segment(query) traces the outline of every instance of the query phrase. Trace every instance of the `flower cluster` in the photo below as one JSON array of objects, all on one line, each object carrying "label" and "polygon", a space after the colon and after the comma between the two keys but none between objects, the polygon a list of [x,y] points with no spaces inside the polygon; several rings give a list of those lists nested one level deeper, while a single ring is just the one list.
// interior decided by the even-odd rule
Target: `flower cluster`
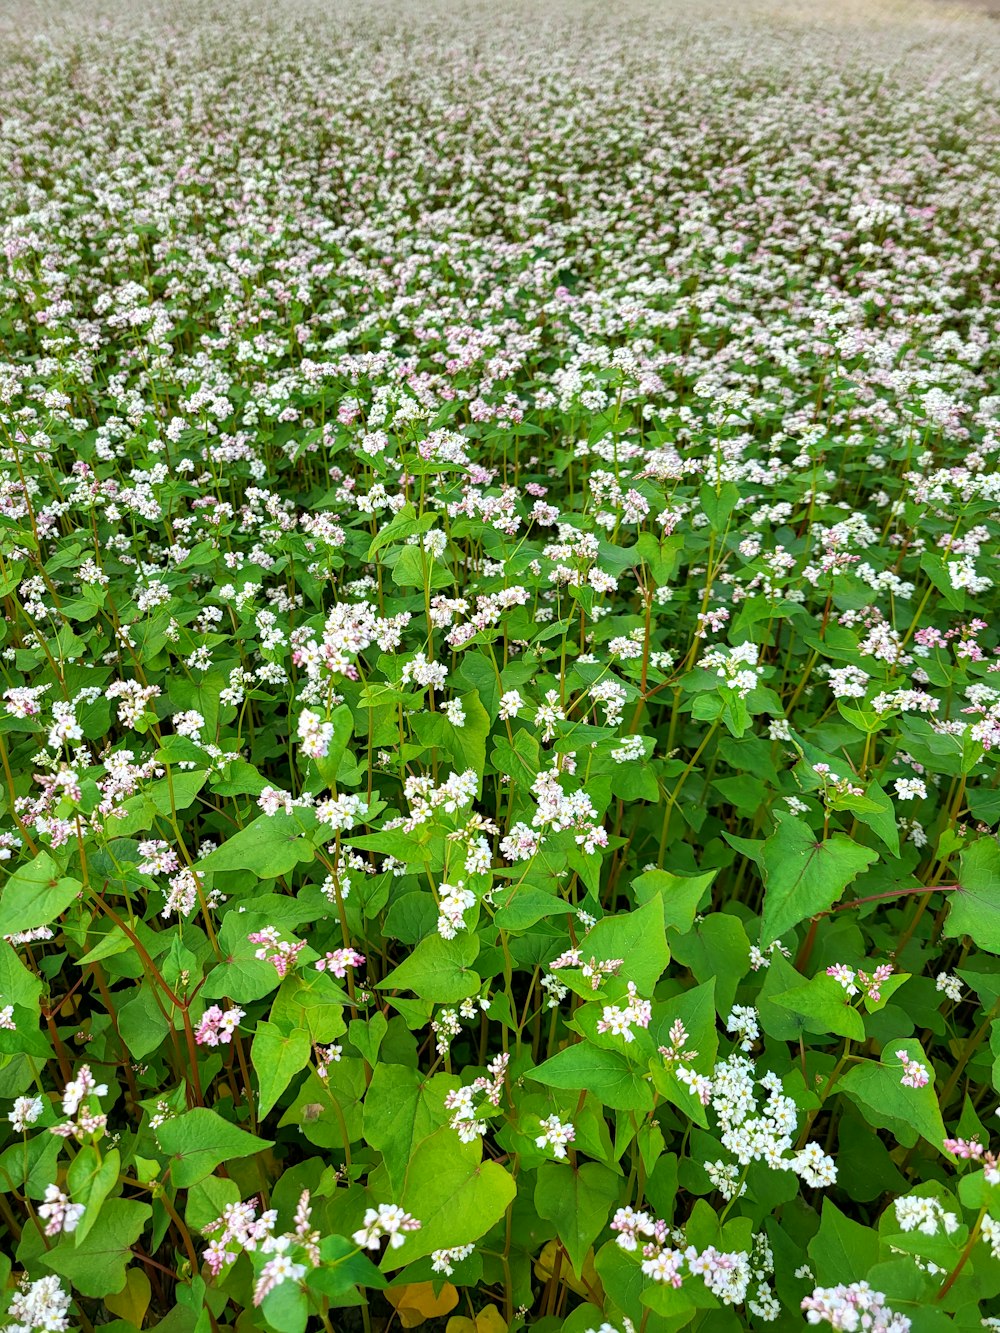
[{"label": "flower cluster", "polygon": [[564,1159],[567,1155],[567,1146],[573,1142],[576,1136],[574,1126],[570,1123],[561,1121],[558,1116],[553,1114],[540,1121],[541,1132],[535,1139],[536,1146],[541,1149],[550,1148],[555,1158]]},{"label": "flower cluster", "polygon": [[64,1333],[70,1326],[71,1297],[62,1287],[60,1278],[56,1276],[47,1276],[18,1288],[6,1310],[11,1323],[7,1326],[11,1333],[31,1333],[35,1330],[42,1330],[46,1333]]},{"label": "flower cluster", "polygon": [[324,957],[318,960],[315,965],[318,971],[327,973],[341,979],[346,978],[348,970],[363,966],[366,958],[356,950],[349,946],[345,946],[333,950],[327,951]]},{"label": "flower cluster", "polygon": [[834,1329],[852,1333],[863,1329],[872,1333],[907,1333],[911,1326],[910,1318],[894,1312],[885,1304],[885,1295],[872,1289],[867,1282],[862,1281],[829,1288],[816,1287],[801,1303],[809,1325],[828,1324]]},{"label": "flower cluster", "polygon": [[[1000,1165],[983,1126],[994,1106],[1000,799],[1000,317],[993,69],[1000,30],[977,5],[718,0],[454,7],[427,0],[323,8],[308,0],[122,0],[6,5],[0,87],[0,773],[0,1247],[31,1272],[0,1285],[0,1311],[18,1333],[93,1322],[98,1287],[135,1323],[301,1330],[367,1304],[386,1279],[402,1319],[422,1295],[486,1323],[611,1328],[881,1327],[995,1321]],[[843,1217],[854,1267],[833,1266],[826,1242]]]},{"label": "flower cluster", "polygon": [[648,1028],[651,1020],[652,1008],[650,1001],[639,999],[635,984],[629,980],[627,984],[628,1000],[624,1008],[617,1005],[605,1005],[596,1027],[597,1033],[608,1033],[614,1036],[623,1038],[626,1043],[634,1042],[635,1038],[632,1028],[633,1024],[641,1028]]},{"label": "flower cluster", "polygon": [[383,1237],[388,1237],[390,1249],[395,1250],[405,1244],[406,1234],[420,1229],[423,1224],[395,1204],[381,1204],[376,1208],[366,1210],[362,1227],[353,1234],[354,1243],[366,1249],[378,1249]]},{"label": "flower cluster", "polygon": [[279,977],[284,978],[290,969],[294,966],[299,955],[306,946],[306,940],[283,940],[277,927],[267,926],[263,930],[249,933],[247,937],[248,942],[261,945],[255,952],[255,958],[261,961],[268,961],[273,965]]},{"label": "flower cluster", "polygon": [[73,1138],[81,1142],[89,1138],[103,1135],[107,1121],[107,1115],[93,1108],[94,1099],[108,1095],[108,1084],[98,1084],[92,1073],[89,1065],[82,1065],[76,1078],[66,1084],[61,1101],[63,1115],[77,1118],[50,1127],[50,1132],[62,1138]]},{"label": "flower cluster", "polygon": [[211,1005],[204,1013],[194,1032],[194,1038],[197,1044],[205,1044],[211,1046],[230,1043],[240,1022],[245,1016],[245,1010],[235,1006],[224,1011],[217,1005]]},{"label": "flower cluster", "polygon": [[899,1049],[895,1051],[896,1059],[901,1061],[903,1069],[900,1081],[903,1086],[915,1089],[923,1088],[929,1083],[930,1075],[926,1065],[911,1057],[905,1049]]},{"label": "flower cluster", "polygon": [[721,1252],[714,1245],[699,1251],[695,1246],[685,1244],[684,1231],[674,1231],[663,1219],[655,1219],[649,1214],[626,1207],[618,1209],[610,1224],[619,1247],[628,1252],[640,1251],[642,1258],[641,1265],[642,1273],[657,1283],[665,1283],[679,1290],[686,1275],[700,1277],[708,1289],[726,1305],[743,1304],[753,1273],[748,1252]]},{"label": "flower cluster", "polygon": [[872,1003],[877,1003],[881,998],[881,986],[893,973],[893,966],[887,963],[878,965],[870,975],[860,969],[856,970],[845,964],[834,964],[827,967],[826,974],[840,983],[849,998],[862,992]]}]

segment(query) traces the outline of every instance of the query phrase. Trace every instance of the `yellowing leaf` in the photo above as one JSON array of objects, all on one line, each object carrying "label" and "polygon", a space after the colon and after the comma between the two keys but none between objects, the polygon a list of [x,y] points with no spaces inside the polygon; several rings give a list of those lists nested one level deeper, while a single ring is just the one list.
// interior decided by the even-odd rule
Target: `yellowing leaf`
[{"label": "yellowing leaf", "polygon": [[495,1305],[489,1305],[477,1314],[474,1320],[464,1316],[451,1317],[447,1324],[445,1333],[507,1333],[508,1326]]},{"label": "yellowing leaf", "polygon": [[385,1290],[385,1296],[396,1309],[402,1326],[406,1328],[415,1328],[430,1318],[443,1316],[458,1304],[458,1292],[451,1283],[445,1283],[439,1293],[435,1293],[435,1284],[431,1282],[419,1282]]},{"label": "yellowing leaf", "polygon": [[119,1292],[105,1297],[105,1303],[111,1311],[137,1328],[141,1328],[151,1297],[151,1285],[145,1271],[140,1268],[133,1268],[128,1271],[125,1287]]},{"label": "yellowing leaf", "polygon": [[[567,1255],[563,1253],[559,1271],[559,1281],[564,1283],[571,1291],[594,1301],[596,1295],[603,1300],[602,1287],[594,1263],[594,1252],[591,1247],[585,1257],[580,1278],[576,1278]],[[535,1276],[542,1281],[547,1281],[555,1274],[556,1256],[561,1246],[556,1238],[546,1243],[535,1262],[534,1268]]]}]

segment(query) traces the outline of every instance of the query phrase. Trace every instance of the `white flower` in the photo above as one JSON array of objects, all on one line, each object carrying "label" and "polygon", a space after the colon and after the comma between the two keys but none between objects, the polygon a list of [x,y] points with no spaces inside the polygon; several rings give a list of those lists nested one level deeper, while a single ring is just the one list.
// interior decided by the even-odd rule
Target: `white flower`
[{"label": "white flower", "polygon": [[550,1146],[554,1156],[559,1159],[567,1157],[566,1146],[575,1139],[575,1128],[570,1122],[562,1123],[556,1115],[551,1115],[541,1121],[542,1133],[535,1138],[536,1146],[542,1149]]},{"label": "white flower", "polygon": [[46,1276],[15,1292],[6,1313],[13,1322],[9,1327],[9,1333],[26,1333],[30,1330],[42,1330],[46,1333],[63,1333],[69,1326],[70,1295],[62,1290],[59,1277]]},{"label": "white flower", "polygon": [[726,1022],[726,1030],[737,1035],[740,1040],[740,1049],[749,1053],[759,1036],[759,1028],[757,1011],[753,1007],[737,1005],[732,1008]]},{"label": "white flower", "polygon": [[516,716],[520,709],[524,708],[524,702],[518,690],[512,690],[504,693],[500,698],[498,715],[501,720],[507,720]]},{"label": "white flower", "polygon": [[40,1217],[48,1222],[44,1235],[53,1236],[62,1232],[71,1233],[75,1230],[85,1210],[85,1205],[71,1203],[68,1197],[54,1184],[49,1184],[46,1189],[44,1202],[38,1206],[37,1212]]},{"label": "white flower", "polygon": [[945,994],[947,998],[956,1003],[961,1001],[963,994],[963,984],[960,978],[946,972],[942,972],[937,975],[936,982],[936,990]]},{"label": "white flower", "polygon": [[16,1132],[21,1133],[31,1124],[35,1123],[43,1112],[44,1104],[41,1098],[22,1096],[15,1099],[13,1109],[7,1117]]}]

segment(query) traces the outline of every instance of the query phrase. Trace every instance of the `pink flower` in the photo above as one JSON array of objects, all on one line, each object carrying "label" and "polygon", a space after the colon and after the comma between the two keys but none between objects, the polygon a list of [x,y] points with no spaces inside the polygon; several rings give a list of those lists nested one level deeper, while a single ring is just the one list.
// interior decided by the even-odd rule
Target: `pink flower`
[{"label": "pink flower", "polygon": [[271,925],[258,932],[252,932],[247,937],[249,942],[264,946],[256,950],[255,957],[259,960],[272,962],[280,978],[284,978],[288,971],[294,964],[299,954],[305,946],[305,941],[282,941],[277,929]]},{"label": "pink flower", "polygon": [[895,1052],[896,1058],[903,1062],[904,1072],[900,1080],[902,1085],[917,1089],[924,1087],[929,1083],[930,1076],[927,1067],[918,1061],[911,1059],[906,1050],[900,1049]]},{"label": "pink flower", "polygon": [[328,971],[338,978],[344,978],[348,968],[354,968],[363,965],[365,961],[365,957],[352,948],[346,947],[327,952],[324,959],[318,960],[315,966],[318,971]]},{"label": "pink flower", "polygon": [[196,1044],[214,1046],[230,1043],[234,1032],[239,1023],[245,1015],[245,1011],[237,1007],[224,1011],[219,1006],[214,1005],[205,1011],[201,1021],[194,1034]]}]

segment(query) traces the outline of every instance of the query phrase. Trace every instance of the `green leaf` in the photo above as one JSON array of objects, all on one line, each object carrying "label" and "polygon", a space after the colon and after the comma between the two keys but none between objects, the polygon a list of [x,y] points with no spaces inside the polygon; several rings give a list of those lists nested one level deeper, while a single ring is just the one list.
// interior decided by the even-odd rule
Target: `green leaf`
[{"label": "green leaf", "polygon": [[83,886],[78,880],[61,876],[57,864],[47,852],[41,851],[29,862],[13,873],[0,893],[0,936],[9,935],[48,925],[58,918],[80,893]]},{"label": "green leaf", "polygon": [[301,1028],[313,1044],[326,1044],[343,1034],[347,1028],[342,1015],[347,996],[327,973],[312,970],[306,973],[286,975],[272,1006],[270,1020],[283,1031]]},{"label": "green leaf", "polygon": [[422,999],[447,1004],[456,1003],[479,992],[483,980],[469,967],[479,953],[480,942],[478,936],[469,932],[461,932],[451,940],[445,940],[435,933],[419,942],[411,955],[378,984],[378,989],[409,990]]},{"label": "green leaf", "polygon": [[958,885],[948,895],[949,910],[943,934],[950,937],[968,935],[978,947],[992,953],[1000,953],[1000,847],[992,837],[983,837],[964,848],[959,859]]},{"label": "green leaf", "polygon": [[659,894],[654,894],[642,906],[627,913],[602,918],[589,932],[582,946],[586,958],[594,957],[599,960],[617,958],[626,960],[628,978],[635,983],[641,996],[650,996],[657,982],[670,961],[670,951],[667,944],[664,923],[664,898]]},{"label": "green leaf", "polygon": [[225,1120],[212,1110],[199,1107],[164,1122],[156,1131],[160,1147],[167,1156],[171,1183],[178,1188],[186,1188],[210,1175],[218,1165],[230,1159],[250,1156],[273,1145],[273,1141],[259,1138]]},{"label": "green leaf", "polygon": [[9,1144],[0,1156],[0,1185],[5,1193],[13,1187],[23,1186],[25,1194],[30,1198],[42,1200],[46,1187],[54,1181],[57,1173],[57,1161],[62,1141],[56,1136],[40,1133],[29,1137],[26,1143],[21,1137]]},{"label": "green leaf", "polygon": [[642,800],[653,803],[659,799],[660,791],[655,772],[652,768],[640,763],[625,763],[615,766],[610,775],[612,794],[627,802]]},{"label": "green leaf", "polygon": [[106,1202],[100,1213],[99,1220],[81,1244],[75,1246],[72,1235],[63,1239],[56,1248],[45,1253],[43,1261],[52,1270],[70,1280],[79,1293],[85,1296],[99,1298],[119,1292],[125,1286],[127,1266],[133,1261],[131,1248],[138,1240],[152,1214],[151,1206],[134,1200],[114,1199]]},{"label": "green leaf", "polygon": [[878,1233],[848,1218],[827,1198],[823,1198],[820,1228],[808,1245],[808,1253],[813,1264],[817,1285],[832,1286],[841,1283],[849,1284],[866,1276],[879,1257],[880,1243]]},{"label": "green leaf", "polygon": [[611,1210],[618,1197],[618,1177],[610,1168],[595,1162],[587,1162],[576,1168],[567,1163],[545,1161],[537,1169],[534,1197],[535,1208],[540,1218],[552,1221],[571,1261],[575,1274],[579,1277],[588,1251],[608,1221]]},{"label": "green leaf", "polygon": [[806,1030],[821,1033],[829,1032],[862,1043],[866,1037],[863,1018],[852,1006],[845,990],[834,978],[820,972],[807,983],[770,997],[774,1003],[804,1017]]},{"label": "green leaf", "polygon": [[684,934],[691,929],[700,906],[717,873],[715,870],[689,877],[680,876],[664,870],[656,869],[642,873],[631,882],[638,904],[645,904],[654,894],[662,897],[664,927]]},{"label": "green leaf", "polygon": [[270,1290],[262,1302],[261,1309],[268,1325],[279,1333],[304,1333],[309,1318],[309,1304],[307,1296],[297,1283],[286,1281]]},{"label": "green leaf", "polygon": [[380,529],[368,548],[366,559],[370,563],[377,553],[395,542],[402,542],[410,536],[425,532],[435,524],[436,518],[434,514],[428,514],[417,518],[413,505],[407,503],[396,513],[390,522]]},{"label": "green leaf", "polygon": [[441,1248],[450,1248],[475,1242],[501,1218],[516,1195],[516,1185],[510,1173],[497,1163],[481,1161],[482,1143],[478,1137],[471,1143],[462,1143],[455,1131],[447,1126],[423,1141],[416,1149],[408,1168],[401,1206],[422,1221],[421,1230],[408,1234],[403,1246],[386,1254],[382,1267],[397,1267]]},{"label": "green leaf", "polygon": [[649,1111],[654,1103],[649,1082],[631,1066],[625,1056],[616,1051],[599,1049],[580,1042],[561,1051],[528,1074],[527,1078],[546,1086],[574,1090],[587,1090],[612,1109],[628,1111]]},{"label": "green leaf", "polygon": [[[841,1075],[836,1086],[855,1101],[868,1123],[876,1127],[889,1129],[903,1146],[911,1147],[919,1134],[937,1149],[941,1148],[945,1133],[941,1112],[934,1090],[934,1069],[918,1042],[912,1039],[901,1039],[886,1043],[879,1062],[865,1061],[855,1065]],[[905,1051],[910,1059],[918,1061],[928,1070],[930,1080],[922,1089],[902,1086],[903,1064],[896,1051]]]},{"label": "green leaf", "polygon": [[877,853],[855,843],[841,832],[820,843],[807,823],[784,812],[774,812],[779,827],[759,847],[754,858],[761,868],[765,889],[761,926],[760,948],[765,948],[801,922],[830,908],[857,874],[877,860]]},{"label": "green leaf", "polygon": [[309,1033],[300,1028],[294,1028],[287,1034],[275,1024],[266,1021],[258,1024],[251,1047],[251,1060],[258,1078],[259,1088],[258,1114],[261,1120],[268,1114],[294,1077],[308,1062],[312,1048]]},{"label": "green leaf", "polygon": [[476,693],[460,695],[459,700],[465,712],[465,723],[460,727],[452,727],[453,735],[452,750],[465,769],[471,769],[477,774],[481,792],[486,763],[486,743],[491,727],[491,719]]},{"label": "green leaf", "polygon": [[496,926],[508,932],[519,932],[528,928],[544,918],[571,913],[574,909],[556,893],[525,885],[515,891],[500,889],[495,892],[494,897],[500,904],[494,918]]},{"label": "green leaf", "polygon": [[444,1125],[450,1116],[443,1105],[446,1095],[457,1087],[461,1081],[449,1075],[440,1074],[430,1077],[414,1068],[397,1064],[381,1063],[374,1070],[365,1100],[364,1119],[364,1138],[369,1145],[380,1153],[394,1193],[400,1192],[405,1181],[407,1168],[417,1145]]},{"label": "green leaf", "polygon": [[344,703],[334,709],[327,720],[332,724],[333,732],[326,754],[313,760],[322,780],[326,786],[333,787],[336,783],[338,769],[353,732],[353,715],[350,708]]},{"label": "green leaf", "polygon": [[780,1041],[797,1041],[807,1029],[805,1017],[776,1004],[774,996],[782,994],[804,983],[804,979],[779,952],[774,952],[765,973],[764,980],[755,1000],[761,1027],[766,1034]]},{"label": "green leaf", "polygon": [[595,1267],[605,1291],[616,1306],[631,1318],[637,1327],[644,1311],[641,1303],[641,1295],[650,1285],[634,1255],[628,1254],[619,1247],[614,1239],[602,1246],[595,1257]]},{"label": "green leaf", "polygon": [[725,802],[733,807],[741,815],[752,818],[766,799],[766,786],[762,780],[750,774],[742,774],[737,777],[728,777],[714,780],[711,785],[713,789],[719,792]]},{"label": "green leaf", "polygon": [[712,531],[723,532],[728,525],[732,512],[740,497],[739,489],[734,482],[724,482],[716,489],[706,483],[700,487],[699,496],[701,508],[708,518]]},{"label": "green leaf", "polygon": [[[451,578],[443,571],[439,571],[438,565],[418,546],[402,546],[392,565],[392,580],[398,587],[409,588],[438,587],[451,583]],[[393,557],[390,553],[386,563]],[[444,582],[440,581],[444,573]]]},{"label": "green leaf", "polygon": [[98,943],[86,954],[78,960],[78,966],[82,968],[98,961],[124,953],[134,948],[132,942],[120,927],[113,925],[110,929],[101,934]]},{"label": "green leaf", "polygon": [[876,780],[872,779],[865,789],[865,800],[878,808],[874,811],[858,809],[855,812],[859,820],[870,828],[886,846],[892,856],[898,858],[900,853],[899,836],[895,808],[892,801]]},{"label": "green leaf", "polygon": [[528,789],[538,775],[540,763],[539,742],[526,728],[515,732],[513,746],[506,737],[498,737],[491,754],[491,764],[495,772],[509,776],[513,784],[521,788]]},{"label": "green leaf", "polygon": [[[244,912],[229,911],[224,918],[218,939],[223,960],[209,973],[202,991],[203,999],[219,999],[225,997],[242,1004],[261,998],[278,987],[280,979],[272,963],[266,960],[258,960],[255,955],[259,946],[249,940],[248,936],[269,924],[283,926],[291,932],[302,917],[297,914],[280,919],[275,912],[261,913],[255,905],[255,909]],[[295,899],[284,899],[290,906],[295,907]],[[261,898],[258,893],[255,903]]]},{"label": "green leaf", "polygon": [[188,1189],[184,1212],[185,1221],[189,1228],[202,1229],[208,1227],[211,1222],[221,1216],[226,1206],[238,1202],[241,1197],[240,1189],[234,1180],[211,1175]]},{"label": "green leaf", "polygon": [[[141,1060],[154,1051],[169,1034],[171,1027],[153,992],[153,983],[145,978],[138,988],[134,989],[129,999],[118,1009],[118,1028],[123,1041],[130,1054],[137,1060]],[[161,996],[161,1004],[167,1005],[166,997]]]},{"label": "green leaf", "polygon": [[388,1031],[388,1021],[382,1010],[376,1010],[367,1019],[359,1018],[351,1021],[348,1028],[349,1040],[373,1069],[377,1066],[379,1049]]},{"label": "green leaf", "polygon": [[703,983],[714,979],[716,983],[716,1002],[719,1013],[727,1014],[733,1003],[740,981],[747,972],[750,946],[742,921],[736,916],[727,912],[710,913],[691,930],[682,935],[671,933],[671,947],[675,960],[689,968],[696,980]]},{"label": "green leaf", "polygon": [[[670,1029],[677,1020],[684,1025],[687,1036],[678,1062],[706,1076],[711,1076],[718,1049],[718,1035],[716,1021],[716,978],[712,979],[664,1002],[654,1002],[650,1034],[656,1046],[671,1047]],[[708,1127],[707,1115],[698,1097],[675,1076],[675,1062],[666,1061],[658,1054],[649,1062],[654,1084],[658,1092],[703,1127]],[[684,1055],[684,1051],[696,1052],[694,1056]]]},{"label": "green leaf", "polygon": [[146,790],[124,802],[125,816],[112,822],[113,834],[116,838],[126,838],[152,827],[158,817],[170,818],[172,808],[177,811],[185,810],[193,803],[208,777],[206,771],[187,772],[172,770],[169,781],[165,778],[151,784]]},{"label": "green leaf", "polygon": [[948,605],[959,611],[965,610],[966,596],[964,588],[956,588],[946,567],[945,558],[933,551],[923,551],[920,556],[919,565],[942,596]]},{"label": "green leaf", "polygon": [[11,1003],[29,1010],[37,1017],[39,1013],[39,1002],[42,986],[41,982],[24,964],[13,946],[0,938],[0,995],[5,1003]]},{"label": "green leaf", "polygon": [[135,1267],[128,1270],[125,1286],[121,1293],[110,1294],[104,1299],[108,1309],[135,1328],[141,1328],[151,1299],[151,1285],[150,1280],[142,1268]]},{"label": "green leaf", "polygon": [[358,1286],[384,1289],[387,1284],[386,1279],[364,1252],[358,1252],[353,1242],[340,1235],[325,1236],[320,1243],[321,1266],[308,1272],[305,1279],[309,1287],[335,1299],[351,1293]]},{"label": "green leaf", "polygon": [[71,1164],[66,1176],[73,1202],[84,1205],[85,1210],[73,1235],[77,1248],[82,1244],[98,1220],[102,1205],[113,1187],[117,1184],[121,1163],[120,1155],[117,1149],[108,1150],[102,1162],[94,1146],[83,1146]]},{"label": "green leaf", "polygon": [[300,862],[312,860],[315,847],[305,836],[301,821],[296,815],[279,812],[272,816],[261,815],[198,863],[198,871],[213,871],[251,870],[261,879],[273,879],[289,873]]}]

